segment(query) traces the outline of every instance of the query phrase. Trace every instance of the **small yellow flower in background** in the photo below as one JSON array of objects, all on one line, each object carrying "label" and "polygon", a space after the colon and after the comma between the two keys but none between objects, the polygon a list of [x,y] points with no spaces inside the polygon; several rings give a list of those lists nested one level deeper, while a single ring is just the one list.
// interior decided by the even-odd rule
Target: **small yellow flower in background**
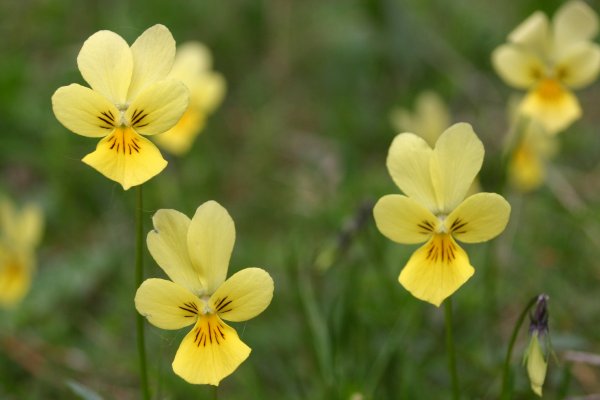
[{"label": "small yellow flower in background", "polygon": [[156,25],[146,30],[130,48],[126,41],[114,32],[104,30],[97,32],[85,41],[77,57],[78,68],[90,88],[75,84],[59,88],[52,97],[53,110],[58,120],[68,129],[82,136],[102,138],[93,152],[85,156],[82,161],[91,166],[110,179],[120,183],[125,190],[143,183],[162,171],[167,165],[160,152],[152,142],[142,136],[163,133],[176,124],[188,106],[188,91],[184,84],[176,80],[166,78],[172,67],[175,54],[175,42],[169,30],[164,25]]},{"label": "small yellow flower in background", "polygon": [[36,206],[31,204],[24,207],[20,212],[16,210],[13,204],[3,197],[0,201],[0,306],[8,307],[13,306],[22,300],[28,291],[30,286],[35,267],[35,248],[40,241],[43,224],[42,211]]},{"label": "small yellow flower in background", "polygon": [[168,77],[182,81],[188,87],[190,94],[189,106],[178,123],[168,131],[154,137],[155,142],[161,147],[173,154],[180,155],[188,152],[194,140],[204,127],[207,116],[212,113],[221,102],[225,92],[225,80],[221,74],[211,71],[212,61],[209,50],[202,44],[198,42],[187,42],[178,47],[173,67]]},{"label": "small yellow flower in background", "polygon": [[251,349],[240,340],[235,330],[223,322],[223,320],[238,322],[250,319],[261,313],[271,303],[274,287],[273,280],[267,272],[259,268],[246,268],[236,273],[226,280],[228,266],[235,239],[235,229],[233,220],[224,208],[213,200],[199,206],[191,221],[186,215],[174,210],[159,210],[153,217],[154,230],[148,234],[147,242],[150,253],[171,280],[149,279],[142,283],[136,294],[135,303],[138,312],[147,317],[150,323],[162,329],[179,329],[194,323],[194,327],[183,340],[172,364],[174,372],[189,383],[218,385],[221,380],[232,373],[250,354]]},{"label": "small yellow flower in background", "polygon": [[492,62],[497,72],[504,81],[514,87],[529,91],[519,106],[521,113],[539,121],[549,133],[555,134],[563,130],[582,115],[578,100],[570,90],[586,87],[595,80],[600,70],[600,47],[591,41],[598,31],[598,18],[594,11],[582,1],[571,1],[560,7],[551,23],[543,12],[537,11],[516,28],[508,37],[509,43],[500,46],[492,53]]},{"label": "small yellow flower in background", "polygon": [[436,92],[430,91],[424,91],[417,96],[414,113],[404,108],[397,108],[393,110],[390,117],[393,128],[398,132],[414,132],[423,138],[432,148],[441,134],[451,123],[450,114],[446,105],[443,100]]},{"label": "small yellow flower in background", "polygon": [[502,196],[494,193],[478,193],[464,199],[483,162],[484,148],[469,124],[459,123],[448,128],[439,138],[433,150],[421,137],[411,133],[403,133],[396,136],[391,145],[387,159],[387,168],[393,180],[405,195],[387,195],[381,198],[374,207],[374,216],[376,224],[381,233],[393,241],[404,244],[426,243],[414,252],[400,274],[399,281],[413,296],[438,306],[472,276],[474,270],[465,251],[457,244],[456,239],[466,243],[474,243],[488,241],[503,232],[509,218],[510,206]]},{"label": "small yellow flower in background", "polygon": [[[526,367],[532,391],[538,396],[542,397],[542,389],[546,376],[548,365],[547,357],[543,354],[549,352],[549,343],[548,334],[549,334],[547,305],[549,298],[546,294],[540,294],[538,298],[535,311],[530,316],[530,325],[529,329],[530,335],[530,342],[525,352],[523,361]],[[544,340],[545,344],[545,351],[539,341]]]}]

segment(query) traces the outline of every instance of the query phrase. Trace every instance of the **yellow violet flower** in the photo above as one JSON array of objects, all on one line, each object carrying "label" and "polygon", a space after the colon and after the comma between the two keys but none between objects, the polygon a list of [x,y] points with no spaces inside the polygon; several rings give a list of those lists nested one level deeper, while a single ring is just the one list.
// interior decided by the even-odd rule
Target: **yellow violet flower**
[{"label": "yellow violet flower", "polygon": [[223,320],[238,322],[250,319],[258,315],[271,303],[274,287],[273,280],[267,272],[259,268],[246,268],[236,273],[226,280],[228,266],[235,239],[234,223],[227,211],[215,201],[209,201],[199,206],[191,221],[186,215],[174,210],[159,210],[153,217],[154,230],[149,233],[147,239],[148,249],[155,260],[171,280],[149,279],[143,282],[135,295],[135,304],[138,311],[147,318],[150,323],[162,329],[178,329],[194,324],[194,328],[184,338],[176,354],[172,365],[174,372],[189,383],[218,385],[221,380],[232,373],[249,355],[251,349],[240,340],[235,330],[226,324]]},{"label": "yellow violet flower", "polygon": [[526,367],[532,391],[538,396],[542,397],[542,389],[545,379],[548,365],[539,342],[539,332],[533,332],[531,336],[530,342],[526,352],[525,359]]},{"label": "yellow violet flower", "polygon": [[399,281],[413,296],[438,306],[472,276],[474,270],[465,251],[457,244],[456,239],[466,243],[474,243],[488,241],[501,233],[507,224],[511,207],[502,196],[494,193],[478,193],[464,198],[483,162],[484,148],[469,124],[457,123],[442,133],[433,149],[420,137],[412,133],[402,133],[396,136],[391,145],[387,159],[387,168],[393,180],[406,195],[385,195],[374,206],[374,216],[376,224],[381,233],[393,241],[404,244],[426,243],[414,252],[399,275]]},{"label": "yellow violet flower", "polygon": [[97,170],[108,178],[121,184],[125,190],[143,183],[162,171],[167,164],[154,144],[142,136],[163,133],[175,125],[187,108],[188,102],[188,91],[184,84],[176,80],[166,78],[172,67],[175,54],[175,42],[169,30],[164,25],[155,25],[144,32],[130,48],[125,40],[115,33],[105,30],[97,32],[85,41],[77,57],[78,68],[90,88],[75,84],[59,88],[52,97],[53,110],[58,120],[68,129],[82,136],[102,138],[93,152],[85,156],[82,161]]},{"label": "yellow violet flower", "polygon": [[537,11],[517,27],[508,37],[508,43],[500,46],[492,53],[492,62],[497,72],[506,83],[514,87],[529,91],[519,106],[521,113],[539,121],[549,133],[557,133],[564,129],[581,116],[581,109],[578,101],[571,91],[591,84],[596,78],[600,69],[600,47],[591,40],[598,32],[598,18],[594,11],[582,1],[572,1],[563,5],[556,13],[552,21],[541,11]]},{"label": "yellow violet flower", "polygon": [[27,205],[20,212],[16,210],[13,204],[6,199],[0,199],[0,306],[8,307],[13,306],[22,300],[29,289],[35,266],[35,256],[34,251],[41,237],[43,222],[41,210],[36,205]]},{"label": "yellow violet flower", "polygon": [[177,50],[174,63],[169,77],[181,81],[188,87],[190,94],[189,106],[178,123],[168,131],[154,137],[155,142],[164,149],[176,155],[181,155],[188,152],[194,140],[203,128],[207,117],[222,101],[225,91],[225,80],[221,74],[211,71],[212,60],[209,50],[202,44],[198,42],[188,42],[181,45]]},{"label": "yellow violet flower", "polygon": [[390,117],[393,128],[398,132],[414,132],[423,138],[430,146],[434,146],[441,133],[450,125],[451,121],[450,114],[446,105],[443,100],[436,92],[430,91],[424,91],[417,96],[414,112],[403,108],[397,108],[393,110]]}]

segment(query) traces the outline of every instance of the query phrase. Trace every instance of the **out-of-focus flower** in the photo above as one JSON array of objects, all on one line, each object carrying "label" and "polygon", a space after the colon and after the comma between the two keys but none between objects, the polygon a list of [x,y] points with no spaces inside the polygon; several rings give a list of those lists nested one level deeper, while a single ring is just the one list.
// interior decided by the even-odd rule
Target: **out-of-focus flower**
[{"label": "out-of-focus flower", "polygon": [[[548,364],[546,353],[548,352],[548,344],[547,340],[548,330],[548,315],[547,306],[548,296],[544,294],[539,296],[534,313],[530,316],[531,320],[529,331],[531,337],[530,342],[525,352],[523,361],[526,367],[529,378],[532,391],[541,397],[542,395],[542,387],[546,376]],[[541,339],[544,343],[543,349],[540,343]]]},{"label": "out-of-focus flower", "polygon": [[483,161],[484,148],[469,124],[459,123],[450,127],[440,136],[433,150],[422,138],[410,133],[402,133],[393,140],[387,159],[388,170],[393,180],[406,195],[387,195],[381,198],[374,207],[375,222],[380,232],[393,241],[405,244],[427,243],[414,252],[400,274],[399,281],[414,296],[437,306],[470,278],[474,272],[466,252],[456,243],[455,238],[466,243],[474,243],[488,241],[503,232],[509,218],[510,206],[502,196],[494,193],[478,193],[465,199],[466,193],[480,169]]},{"label": "out-of-focus flower", "polygon": [[77,57],[78,68],[90,88],[75,84],[59,88],[52,97],[53,110],[58,120],[68,129],[82,136],[102,138],[93,152],[85,156],[82,161],[91,166],[110,179],[120,183],[125,190],[143,183],[162,171],[167,164],[157,147],[141,135],[155,135],[166,131],[176,124],[188,106],[188,91],[184,84],[176,80],[166,78],[172,67],[175,54],[175,42],[169,30],[164,25],[156,25],[146,30],[130,48],[126,41],[114,32],[104,30],[95,33],[85,41]]},{"label": "out-of-focus flower", "polygon": [[7,198],[0,198],[0,306],[13,306],[22,300],[28,291],[30,286],[35,267],[35,249],[40,240],[43,224],[43,218],[41,210],[33,204],[26,205],[21,211],[17,211],[12,203]]},{"label": "out-of-focus flower", "polygon": [[177,50],[172,70],[168,77],[182,81],[188,87],[190,94],[189,106],[177,124],[165,133],[155,136],[154,139],[157,144],[172,154],[181,155],[188,152],[194,140],[204,127],[207,118],[222,101],[225,91],[225,80],[221,74],[211,71],[212,61],[210,52],[204,45],[198,42],[188,42],[181,45]]},{"label": "out-of-focus flower", "polygon": [[436,92],[430,91],[424,91],[417,96],[414,112],[403,108],[395,108],[391,113],[390,118],[393,128],[398,132],[413,132],[423,138],[431,147],[435,146],[436,141],[445,129],[450,125],[451,121],[450,114],[446,105],[443,100]]},{"label": "out-of-focus flower", "polygon": [[136,293],[135,304],[138,312],[146,317],[151,324],[163,329],[179,329],[194,323],[194,327],[183,339],[172,364],[174,372],[189,383],[218,385],[221,380],[232,373],[250,354],[250,348],[240,340],[235,330],[222,321],[226,320],[236,322],[248,320],[258,315],[271,303],[274,287],[273,280],[267,272],[259,268],[246,268],[236,273],[226,280],[228,265],[235,239],[235,229],[233,220],[224,208],[213,200],[199,206],[191,221],[186,215],[174,210],[160,210],[153,216],[154,230],[149,233],[147,239],[148,249],[155,260],[171,280],[151,279],[144,281]]},{"label": "out-of-focus flower", "polygon": [[598,18],[594,11],[582,1],[571,1],[560,7],[551,23],[543,12],[537,11],[517,27],[508,37],[508,43],[500,46],[492,53],[492,62],[497,72],[504,81],[514,87],[528,91],[519,107],[521,113],[539,121],[549,133],[559,133],[581,116],[581,109],[578,101],[571,91],[591,84],[596,78],[600,69],[600,46],[590,41],[598,32]]}]

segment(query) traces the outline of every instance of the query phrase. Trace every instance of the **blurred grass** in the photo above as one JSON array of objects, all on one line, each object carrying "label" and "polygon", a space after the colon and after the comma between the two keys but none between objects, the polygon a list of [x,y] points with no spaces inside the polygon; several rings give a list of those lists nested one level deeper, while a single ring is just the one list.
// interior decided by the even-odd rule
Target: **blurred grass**
[{"label": "blurred grass", "polygon": [[[511,91],[492,72],[488,56],[512,28],[538,8],[552,14],[561,1],[529,0],[511,4],[472,1],[411,0],[289,1],[72,1],[30,0],[0,4],[0,129],[3,133],[0,150],[1,191],[17,199],[38,201],[46,210],[47,226],[39,257],[39,273],[30,294],[19,309],[2,312],[0,320],[0,399],[77,398],[66,382],[76,382],[109,399],[138,399],[134,338],[133,277],[133,192],[126,192],[78,160],[94,148],[95,141],[69,133],[53,116],[49,98],[59,86],[82,81],[75,60],[82,42],[98,29],[111,29],[131,42],[150,25],[161,22],[170,28],[178,42],[201,40],[212,50],[216,70],[224,74],[228,87],[227,97],[185,159],[172,159],[163,173],[145,185],[146,230],[151,229],[151,216],[158,208],[175,208],[191,216],[200,203],[214,198],[227,208],[236,222],[237,238],[230,273],[247,266],[264,266],[277,283],[273,303],[259,318],[234,326],[253,350],[251,357],[218,388],[223,399],[348,399],[357,392],[369,399],[449,399],[442,311],[411,297],[397,282],[398,273],[415,247],[392,244],[376,231],[371,217],[327,271],[315,269],[314,260],[337,236],[345,220],[355,215],[363,203],[397,191],[385,168],[385,157],[394,133],[387,122],[392,105],[410,106],[421,89],[436,89],[448,100],[457,121],[469,121],[487,146],[482,182],[490,190],[497,186],[499,152],[506,129],[505,104]],[[565,350],[600,352],[598,285],[600,281],[598,234],[600,224],[598,112],[598,84],[580,93],[585,117],[561,136],[562,151],[554,166],[576,193],[583,207],[573,207],[568,189],[554,182],[530,195],[507,194],[514,210],[508,230],[490,246],[466,246],[478,273],[454,296],[459,376],[467,399],[497,398],[503,353],[514,319],[530,297],[543,291],[550,295],[552,340],[559,355]],[[147,327],[151,383],[157,399],[210,398],[209,388],[188,385],[172,373],[170,363],[186,330],[171,332]],[[578,364],[566,392],[571,396],[600,392],[600,370]],[[516,399],[532,398],[518,354],[514,363]],[[555,399],[568,364],[551,366],[545,393]],[[165,276],[149,256],[146,276]],[[523,349],[527,338],[523,330],[517,352]],[[490,300],[490,273],[496,297]],[[488,250],[497,261],[493,271]]]}]

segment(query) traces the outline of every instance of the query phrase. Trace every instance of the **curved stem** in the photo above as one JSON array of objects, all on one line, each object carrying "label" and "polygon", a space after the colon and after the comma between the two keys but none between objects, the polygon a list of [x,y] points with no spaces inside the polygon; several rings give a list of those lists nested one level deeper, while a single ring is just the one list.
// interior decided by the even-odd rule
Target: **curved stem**
[{"label": "curved stem", "polygon": [[452,396],[453,400],[457,400],[460,399],[460,391],[456,366],[456,359],[453,335],[452,310],[452,302],[451,298],[447,298],[444,302],[446,337],[446,345],[448,357],[448,366],[451,377],[452,385]]},{"label": "curved stem", "polygon": [[[135,291],[140,286],[143,280],[143,198],[142,185],[137,186],[137,200],[135,209],[136,221],[136,248],[135,252],[136,256],[135,269]],[[140,377],[140,382],[142,394],[142,398],[146,400],[150,399],[146,361],[144,326],[144,319],[142,315],[136,312],[136,322],[137,346],[139,359]]]},{"label": "curved stem", "polygon": [[502,387],[501,399],[503,400],[510,399],[510,361],[512,357],[512,353],[516,340],[519,331],[526,317],[528,312],[531,308],[537,302],[538,296],[535,296],[530,300],[522,311],[514,327],[509,343],[505,359],[503,368]]}]

